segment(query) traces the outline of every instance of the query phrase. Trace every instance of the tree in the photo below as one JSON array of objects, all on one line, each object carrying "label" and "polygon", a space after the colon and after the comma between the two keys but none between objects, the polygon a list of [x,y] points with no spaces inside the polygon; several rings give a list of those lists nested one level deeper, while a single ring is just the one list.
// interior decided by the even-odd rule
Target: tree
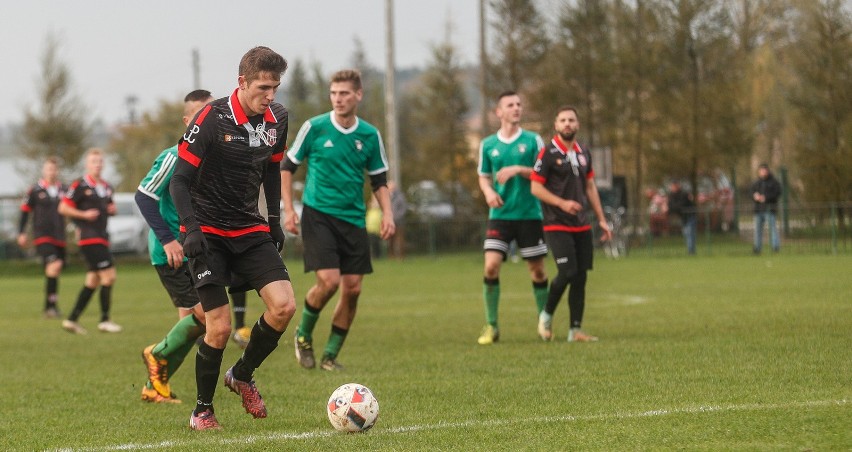
[{"label": "tree", "polygon": [[800,1],[797,7],[796,27],[798,39],[791,55],[791,62],[799,78],[791,89],[790,100],[796,113],[796,122],[798,129],[795,158],[800,167],[806,198],[812,201],[832,202],[852,200],[852,105],[852,20],[850,12],[841,0]]},{"label": "tree", "polygon": [[547,50],[548,42],[543,19],[539,13],[533,0],[492,0],[490,4],[496,18],[490,23],[494,31],[494,51],[487,72],[488,88],[486,92],[491,99],[504,90],[523,91],[531,80],[535,78],[535,69],[544,57]]},{"label": "tree", "polygon": [[[328,99],[321,94],[327,94],[327,86],[317,86],[316,80],[310,80],[304,64],[301,59],[296,59],[287,74],[289,78],[287,85],[286,105],[290,115],[290,135],[293,136],[304,121],[310,118],[328,110]],[[315,67],[319,68],[319,63],[316,63]],[[316,70],[321,74],[321,69]]]},{"label": "tree", "polygon": [[59,59],[60,44],[57,37],[51,34],[47,36],[44,52],[41,59],[41,73],[36,86],[37,99],[33,104],[38,106],[38,111],[28,108],[24,114],[24,120],[17,142],[22,154],[31,160],[40,161],[51,155],[58,157],[68,164],[76,164],[86,150],[91,129],[86,108],[72,92],[72,77],[66,64]]},{"label": "tree", "polygon": [[161,101],[156,112],[150,113],[143,113],[141,120],[136,124],[125,124],[110,141],[108,147],[109,153],[114,156],[117,169],[122,178],[121,182],[116,188],[120,191],[135,191],[138,184],[147,173],[156,157],[162,150],[175,145],[185,130],[182,120],[184,105],[182,101],[170,102]]},{"label": "tree", "polygon": [[361,73],[362,81],[363,97],[358,109],[358,116],[374,125],[380,129],[384,129],[384,76],[378,69],[369,62],[363,43],[358,37],[353,38],[355,48],[351,57],[350,63],[353,68],[358,69]]},{"label": "tree", "polygon": [[475,165],[471,150],[466,138],[467,130],[465,119],[468,108],[457,49],[447,38],[445,42],[432,47],[432,60],[421,77],[418,85],[412,89],[407,103],[411,105],[401,111],[401,118],[410,126],[401,128],[401,142],[410,144],[401,149],[404,161],[411,172],[406,175],[407,180],[433,179],[447,188],[457,212],[467,210],[458,208],[460,200],[458,196],[462,190],[473,194],[477,188]]}]

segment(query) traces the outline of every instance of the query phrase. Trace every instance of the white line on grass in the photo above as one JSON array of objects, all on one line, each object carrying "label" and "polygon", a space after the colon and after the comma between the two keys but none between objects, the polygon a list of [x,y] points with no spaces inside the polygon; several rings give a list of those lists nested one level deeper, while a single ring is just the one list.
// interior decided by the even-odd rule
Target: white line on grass
[{"label": "white line on grass", "polygon": [[[849,404],[849,399],[765,404],[753,404],[705,406],[653,410],[629,413],[606,413],[590,415],[580,415],[546,416],[527,418],[486,420],[482,421],[442,422],[431,424],[386,428],[380,428],[370,431],[371,435],[395,434],[434,430],[502,426],[517,424],[548,423],[627,419],[633,419],[681,414],[696,414],[716,412],[749,411],[762,411],[783,409],[816,407]],[[185,446],[198,443],[208,446],[213,442],[224,446],[231,445],[247,445],[262,441],[314,439],[340,434],[331,430],[321,431],[294,433],[275,432],[266,434],[227,438],[217,438],[211,435],[200,434],[198,440],[178,441],[164,441],[157,443],[140,444],[132,443],[91,448],[67,448],[55,449],[60,452],[71,451],[108,451],[160,449]]]}]

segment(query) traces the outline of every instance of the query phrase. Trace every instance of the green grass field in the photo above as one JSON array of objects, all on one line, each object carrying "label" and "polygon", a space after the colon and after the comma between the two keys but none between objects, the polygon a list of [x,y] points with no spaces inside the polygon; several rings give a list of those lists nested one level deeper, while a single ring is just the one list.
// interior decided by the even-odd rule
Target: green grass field
[{"label": "green grass field", "polygon": [[[126,327],[122,334],[104,335],[95,330],[99,310],[96,297],[81,320],[91,334],[77,337],[64,332],[57,321],[40,318],[43,281],[37,264],[0,263],[2,369],[0,373],[0,450],[135,450],[139,449],[310,450],[532,450],[725,449],[850,450],[852,438],[852,256],[767,255],[760,257],[632,257],[614,262],[599,256],[589,280],[585,329],[602,338],[597,344],[567,344],[567,304],[563,301],[555,315],[556,342],[543,343],[538,339],[530,284],[524,264],[506,263],[502,276],[501,341],[486,348],[475,343],[483,321],[480,254],[376,262],[376,273],[366,278],[358,318],[339,359],[348,369],[342,374],[302,370],[293,359],[292,324],[279,347],[255,375],[269,410],[269,418],[255,421],[241,409],[239,398],[220,385],[215,401],[222,432],[190,432],[188,420],[194,398],[194,352],[171,382],[184,405],[150,405],[138,400],[146,374],[139,355],[143,347],[160,339],[177,317],[151,268],[141,263],[119,262],[113,319]],[[381,414],[376,427],[366,434],[344,435],[330,429],[324,406],[332,390],[346,381],[368,385],[380,400]],[[82,281],[81,265],[75,260],[61,280],[61,307],[68,313]],[[301,300],[313,276],[301,274],[302,262],[290,261],[297,298]],[[323,348],[329,327],[330,311],[320,318],[315,346]],[[239,351],[232,343],[226,351],[222,372],[236,360]],[[249,295],[249,319],[260,315],[260,299]]]}]

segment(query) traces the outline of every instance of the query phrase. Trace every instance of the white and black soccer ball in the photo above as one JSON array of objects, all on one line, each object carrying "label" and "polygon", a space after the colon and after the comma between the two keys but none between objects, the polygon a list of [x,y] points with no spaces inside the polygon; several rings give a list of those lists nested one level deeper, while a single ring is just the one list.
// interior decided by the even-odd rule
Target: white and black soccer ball
[{"label": "white and black soccer ball", "polygon": [[330,423],[336,430],[344,432],[362,432],[372,428],[378,418],[379,410],[379,402],[368,387],[355,383],[347,383],[337,388],[331,395],[327,404],[327,412]]}]

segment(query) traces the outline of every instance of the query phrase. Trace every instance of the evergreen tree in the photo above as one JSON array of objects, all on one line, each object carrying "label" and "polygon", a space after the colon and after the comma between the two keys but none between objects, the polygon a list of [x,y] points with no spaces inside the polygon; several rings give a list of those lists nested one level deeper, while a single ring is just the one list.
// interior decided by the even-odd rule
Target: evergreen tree
[{"label": "evergreen tree", "polygon": [[24,121],[16,141],[21,153],[39,167],[44,158],[51,155],[59,157],[68,165],[75,165],[86,150],[91,128],[87,109],[72,92],[72,79],[70,71],[65,63],[59,58],[60,44],[56,36],[48,34],[41,62],[41,72],[35,90],[37,98],[33,103],[37,108],[27,108],[24,113]]}]

